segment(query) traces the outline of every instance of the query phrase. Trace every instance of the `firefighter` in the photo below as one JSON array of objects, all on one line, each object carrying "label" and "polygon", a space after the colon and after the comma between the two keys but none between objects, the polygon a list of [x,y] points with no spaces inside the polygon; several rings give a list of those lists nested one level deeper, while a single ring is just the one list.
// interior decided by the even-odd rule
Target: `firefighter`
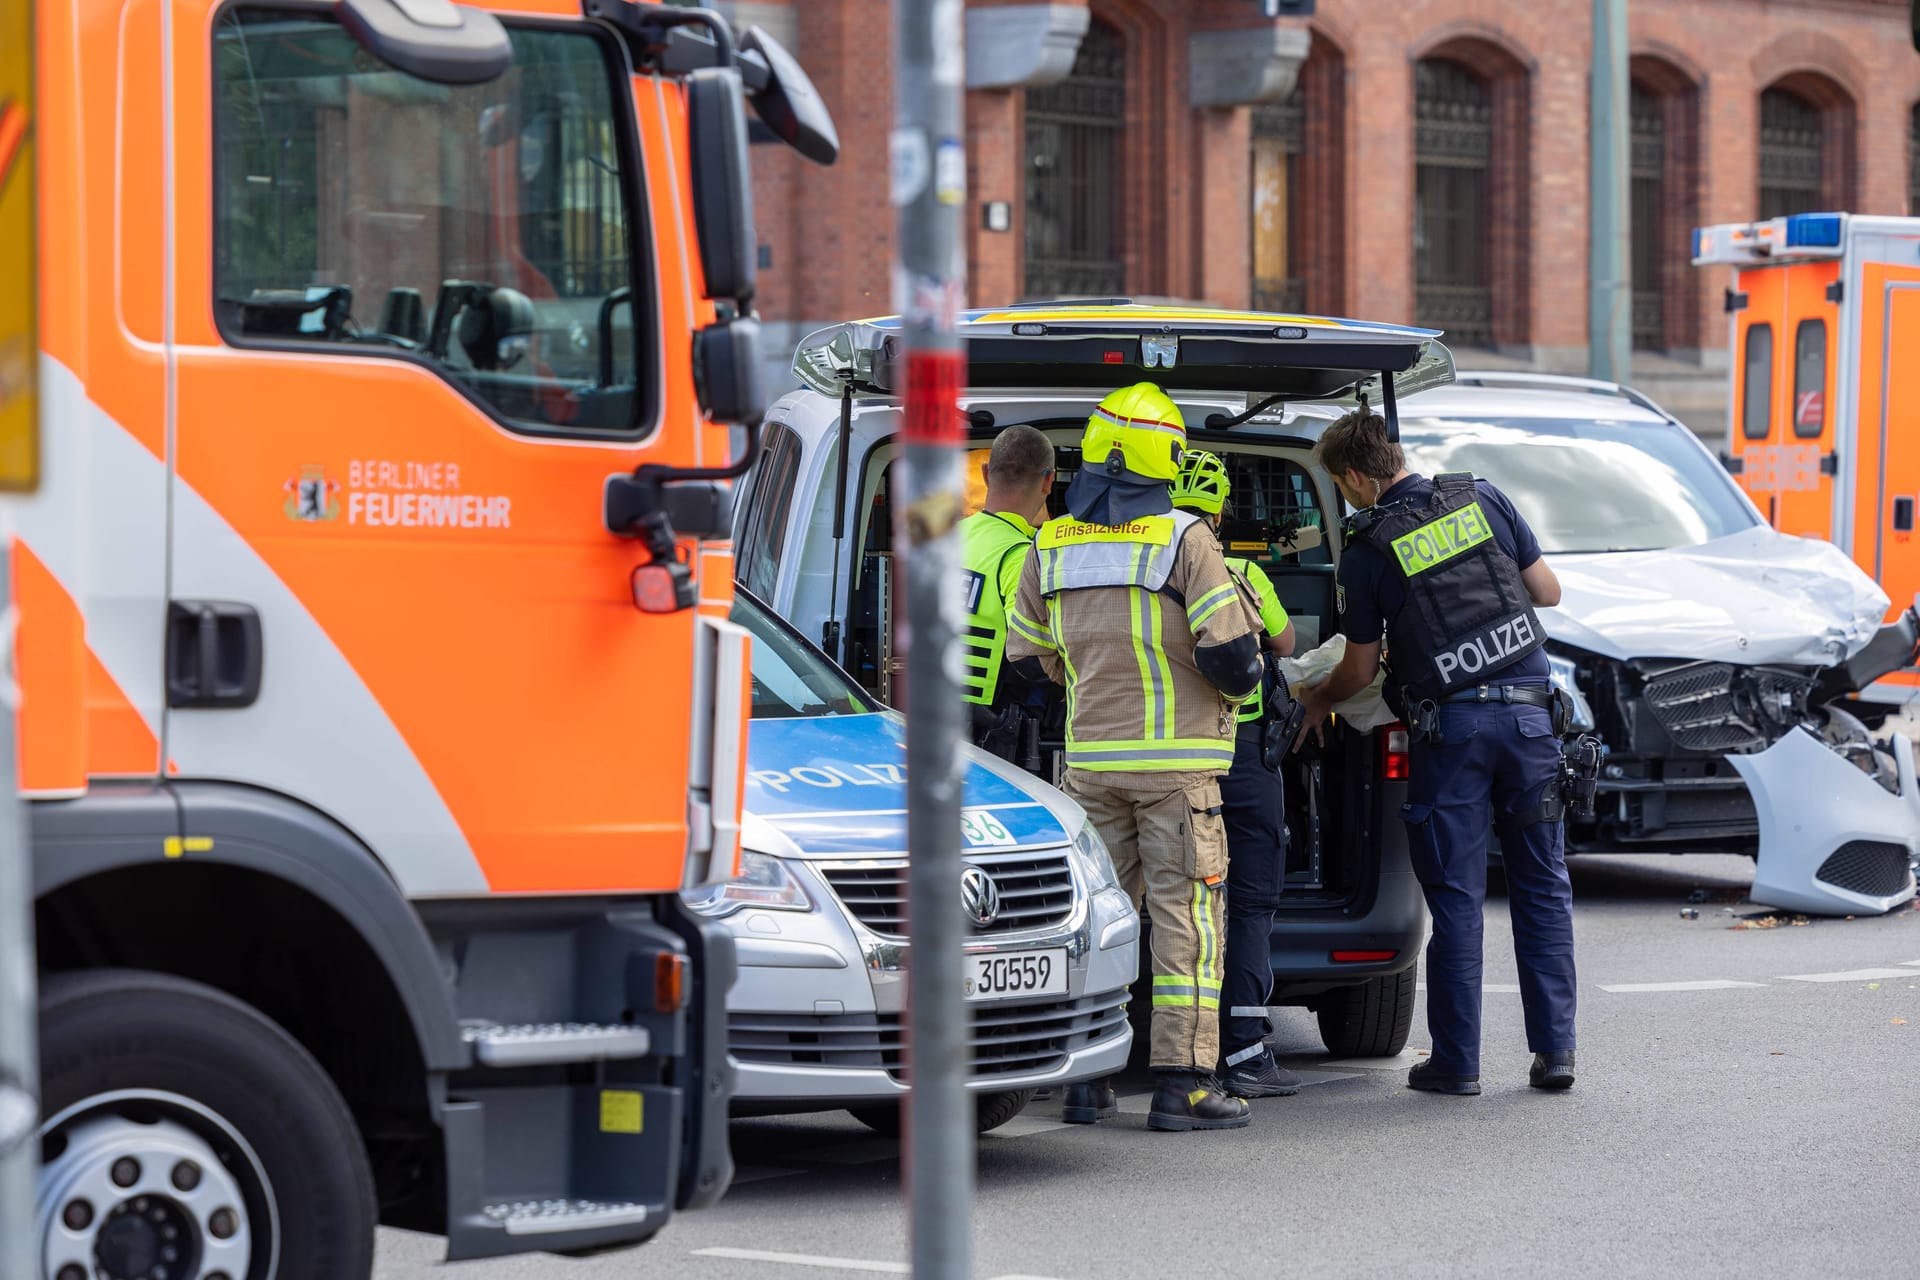
[{"label": "firefighter", "polygon": [[964,635],[965,661],[963,696],[970,705],[974,742],[1004,759],[1017,762],[1031,694],[1029,682],[1005,666],[1006,608],[1012,601],[1038,524],[1044,521],[1055,472],[1055,454],[1050,440],[1034,427],[1016,424],[996,435],[982,472],[987,492],[982,510],[961,522],[968,616]]},{"label": "firefighter", "polygon": [[1528,1082],[1538,1089],[1565,1089],[1574,1082],[1575,976],[1571,904],[1560,812],[1561,754],[1542,627],[1534,608],[1558,604],[1561,589],[1530,528],[1501,490],[1464,474],[1424,478],[1407,472],[1401,447],[1387,438],[1385,422],[1363,406],[1327,427],[1316,453],[1354,510],[1336,583],[1346,654],[1328,680],[1303,695],[1309,725],[1375,679],[1386,644],[1390,706],[1397,697],[1410,730],[1410,779],[1403,812],[1414,867],[1434,921],[1427,953],[1428,1020],[1434,1048],[1409,1074],[1408,1087],[1447,1094],[1478,1095],[1479,1083],[1483,915],[1487,869],[1486,832],[1493,826],[1502,850],[1529,1046],[1535,1054]]},{"label": "firefighter", "polygon": [[[1084,807],[1112,855],[1121,883],[1151,919],[1151,1066],[1157,1079],[1148,1124],[1159,1130],[1239,1128],[1250,1120],[1249,1104],[1226,1093],[1212,1074],[1218,1060],[1224,884],[1228,863],[1219,779],[1231,768],[1237,705],[1257,688],[1262,672],[1257,620],[1246,605],[1208,525],[1191,513],[1173,511],[1170,492],[1186,437],[1182,414],[1158,386],[1142,382],[1107,395],[1090,418],[1082,443],[1083,465],[1065,495],[1069,514],[1042,526],[1009,617],[1009,656],[1068,687],[1064,789]],[[1118,1113],[1111,1083],[1068,1089],[1062,1119],[1084,1123]]]},{"label": "firefighter", "polygon": [[[1265,1008],[1272,989],[1270,933],[1284,883],[1287,843],[1282,775],[1268,764],[1267,713],[1263,691],[1258,689],[1239,711],[1231,770],[1221,784],[1229,860],[1225,917],[1225,973],[1222,990],[1221,1079],[1228,1092],[1243,1098],[1289,1096],[1300,1088],[1300,1077],[1278,1065],[1263,1040],[1270,1029]],[[1200,514],[1215,533],[1232,489],[1224,463],[1210,452],[1190,448],[1184,454],[1171,494],[1175,507]],[[1229,555],[1225,561],[1256,603],[1265,649],[1280,657],[1290,656],[1295,646],[1295,629],[1266,573],[1250,560]]]}]

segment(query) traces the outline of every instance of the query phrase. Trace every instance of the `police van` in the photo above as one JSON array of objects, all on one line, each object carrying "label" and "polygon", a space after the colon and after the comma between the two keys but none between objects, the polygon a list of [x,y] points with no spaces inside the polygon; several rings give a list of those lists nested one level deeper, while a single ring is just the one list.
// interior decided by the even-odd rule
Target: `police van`
[{"label": "police van", "polygon": [[[1140,305],[1116,300],[974,311],[961,318],[969,349],[969,383],[960,403],[968,424],[971,485],[997,431],[1019,422],[1034,425],[1054,440],[1058,461],[1053,513],[1079,465],[1078,444],[1090,413],[1107,391],[1145,379],[1161,383],[1183,411],[1191,445],[1217,450],[1232,441],[1237,489],[1222,533],[1228,554],[1250,558],[1269,574],[1297,628],[1300,652],[1313,649],[1336,631],[1334,568],[1340,553],[1339,497],[1328,476],[1312,464],[1310,441],[1234,432],[1258,411],[1284,402],[1351,403],[1362,393],[1378,405],[1452,379],[1452,358],[1433,331],[1344,321]],[[884,319],[838,325],[808,337],[795,353],[794,370],[802,384],[768,412],[762,460],[738,497],[735,566],[742,583],[838,662],[869,694],[891,702],[901,666],[894,644],[895,578],[892,507],[902,418],[898,322]],[[1424,900],[1410,868],[1399,808],[1405,793],[1407,737],[1401,725],[1341,719],[1286,763],[1289,840],[1284,901],[1271,936],[1276,1004],[1312,1008],[1329,1051],[1344,1056],[1395,1055],[1405,1046],[1414,1009],[1417,954],[1425,930]],[[1058,778],[1056,738],[1043,771]]]}]

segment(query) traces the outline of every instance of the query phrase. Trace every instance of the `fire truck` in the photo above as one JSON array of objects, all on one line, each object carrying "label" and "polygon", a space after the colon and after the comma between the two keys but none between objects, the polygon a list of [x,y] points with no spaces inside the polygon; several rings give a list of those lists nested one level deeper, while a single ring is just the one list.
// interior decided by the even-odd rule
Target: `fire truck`
[{"label": "fire truck", "polygon": [[[1727,465],[1768,521],[1783,532],[1832,541],[1878,582],[1893,602],[1889,622],[1920,600],[1920,541],[1916,541],[1916,506],[1920,506],[1920,367],[1911,354],[1920,344],[1920,219],[1817,212],[1749,223],[1701,227],[1694,233],[1693,264],[1733,268],[1725,302],[1732,321]],[[1907,665],[1861,691],[1866,701],[1891,704],[1920,700],[1920,669]]]},{"label": "fire truck", "polygon": [[730,483],[751,461],[762,403],[746,105],[768,135],[823,163],[838,152],[833,124],[798,64],[758,27],[737,32],[711,11],[613,0],[245,0],[28,0],[33,43],[0,33],[0,51],[34,50],[37,88],[0,104],[0,234],[38,280],[0,286],[0,520],[9,533],[21,794],[28,798],[42,1070],[36,1257],[41,1280],[365,1280],[377,1222],[445,1235],[450,1258],[590,1250],[647,1239],[677,1210],[711,1204],[730,1183],[724,1000],[735,970],[731,940],[680,898],[737,870],[749,680],[747,634],[731,623]]}]

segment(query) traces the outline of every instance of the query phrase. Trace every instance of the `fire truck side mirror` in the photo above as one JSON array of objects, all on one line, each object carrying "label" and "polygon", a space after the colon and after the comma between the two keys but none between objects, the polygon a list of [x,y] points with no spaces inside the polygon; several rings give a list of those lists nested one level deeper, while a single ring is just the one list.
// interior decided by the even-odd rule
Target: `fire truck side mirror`
[{"label": "fire truck side mirror", "polygon": [[695,333],[693,350],[696,390],[702,407],[713,422],[741,425],[758,422],[767,406],[759,325],[753,317],[741,316],[703,328]]},{"label": "fire truck side mirror", "polygon": [[340,15],[345,30],[369,53],[400,70],[426,80],[447,84],[473,84],[489,81],[501,75],[513,62],[513,47],[504,26],[491,14],[446,0],[341,0]]},{"label": "fire truck side mirror", "polygon": [[[778,41],[757,26],[749,26],[741,39],[739,61],[751,70],[750,93],[755,112],[778,139],[809,159],[824,166],[834,164],[839,152],[839,141],[832,115],[805,70]],[[758,73],[761,67],[765,68],[764,85]]]},{"label": "fire truck side mirror", "polygon": [[732,69],[707,68],[693,72],[686,81],[695,225],[707,298],[736,300],[744,311],[756,289],[756,251],[746,122],[740,74]]}]

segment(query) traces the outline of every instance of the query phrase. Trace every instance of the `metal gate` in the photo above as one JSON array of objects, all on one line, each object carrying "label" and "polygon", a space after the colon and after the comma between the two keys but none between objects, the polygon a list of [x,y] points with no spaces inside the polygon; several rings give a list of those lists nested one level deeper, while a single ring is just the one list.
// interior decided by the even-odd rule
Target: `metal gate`
[{"label": "metal gate", "polygon": [[1631,321],[1632,346],[1649,349],[1664,347],[1663,263],[1665,243],[1664,182],[1666,158],[1665,101],[1635,85],[1630,89],[1630,203],[1632,304]]},{"label": "metal gate", "polygon": [[1117,295],[1125,291],[1122,245],[1121,137],[1125,106],[1125,47],[1118,30],[1098,20],[1091,23],[1069,76],[1056,85],[1026,91],[1025,294],[1030,297]]},{"label": "metal gate", "polygon": [[1488,86],[1459,63],[1431,59],[1416,66],[1416,322],[1422,326],[1445,330],[1450,346],[1489,347],[1493,344],[1489,243],[1491,205],[1492,107]]},{"label": "metal gate", "polygon": [[1820,210],[1822,203],[1823,140],[1819,114],[1809,102],[1789,90],[1769,89],[1761,97],[1759,217],[1765,219]]}]

